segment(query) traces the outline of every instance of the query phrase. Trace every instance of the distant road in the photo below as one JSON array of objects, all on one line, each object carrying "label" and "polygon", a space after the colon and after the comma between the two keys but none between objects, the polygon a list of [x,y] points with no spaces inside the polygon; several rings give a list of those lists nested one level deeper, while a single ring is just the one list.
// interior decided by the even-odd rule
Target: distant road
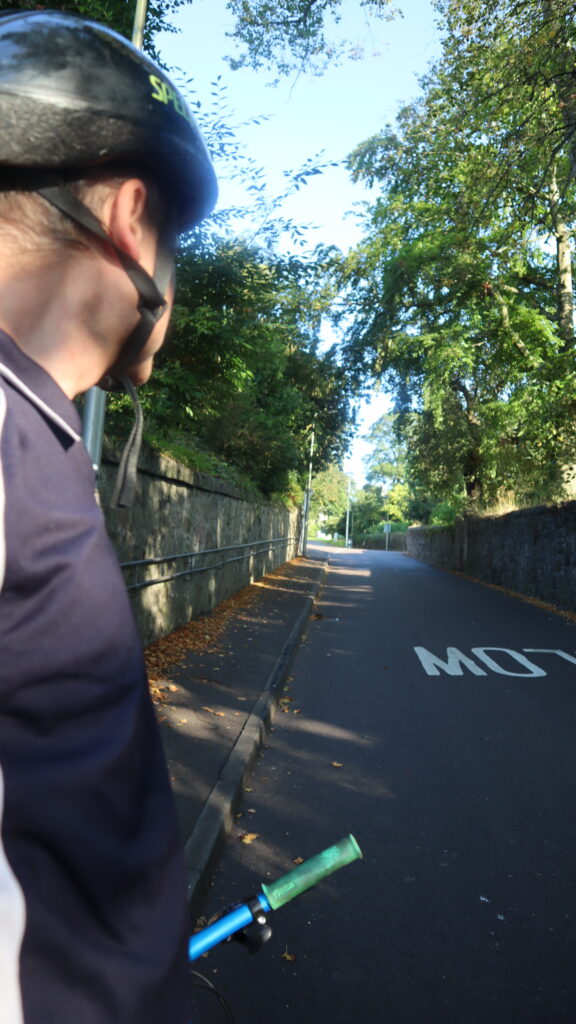
[{"label": "distant road", "polygon": [[[281,713],[248,795],[241,827],[259,836],[250,846],[231,840],[208,910],[253,891],[257,878],[281,874],[297,856],[306,857],[353,831],[366,857],[274,916],[275,938],[253,959],[236,946],[216,950],[206,963],[233,1004],[240,1022],[255,1024],[555,1024],[576,1019],[576,624],[539,607],[395,553],[335,549],[317,610],[294,664],[285,715]],[[206,1024],[222,1019],[216,1014],[199,1018]]]}]

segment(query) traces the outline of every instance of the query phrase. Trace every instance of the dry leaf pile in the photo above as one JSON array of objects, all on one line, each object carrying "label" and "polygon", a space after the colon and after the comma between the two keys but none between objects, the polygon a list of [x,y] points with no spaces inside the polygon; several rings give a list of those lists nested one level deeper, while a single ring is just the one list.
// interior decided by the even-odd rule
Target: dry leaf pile
[{"label": "dry leaf pile", "polygon": [[170,698],[167,691],[179,689],[167,681],[166,676],[173,667],[183,662],[188,652],[216,653],[221,650],[222,636],[227,626],[236,618],[241,617],[242,613],[253,606],[259,595],[253,587],[249,587],[230,598],[209,614],[190,621],[170,634],[149,645],[144,652],[150,688],[154,700],[164,702]]},{"label": "dry leaf pile", "polygon": [[174,666],[182,664],[188,652],[217,653],[221,650],[224,631],[236,619],[242,620],[245,615],[262,597],[262,591],[283,589],[282,584],[298,583],[298,560],[282,567],[228,599],[210,613],[193,620],[147,647],[144,652],[152,698],[158,703],[165,703],[170,700],[169,691],[176,689],[166,677]]}]

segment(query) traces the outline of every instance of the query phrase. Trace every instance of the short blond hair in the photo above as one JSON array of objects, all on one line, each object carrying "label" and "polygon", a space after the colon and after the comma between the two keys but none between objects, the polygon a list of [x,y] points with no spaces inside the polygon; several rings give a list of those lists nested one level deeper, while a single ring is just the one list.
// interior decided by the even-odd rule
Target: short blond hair
[{"label": "short blond hair", "polygon": [[[0,171],[0,233],[15,243],[14,247],[23,252],[32,250],[60,248],[68,250],[85,250],[99,245],[98,237],[58,209],[33,190],[18,189],[18,182],[12,182],[7,186],[2,183],[2,176]],[[79,178],[66,182],[66,188],[98,217],[111,190],[119,188],[125,180],[136,177],[144,181],[147,188],[146,214],[149,220],[159,230],[165,214],[157,185],[138,169],[111,163],[107,168],[99,168]]]}]

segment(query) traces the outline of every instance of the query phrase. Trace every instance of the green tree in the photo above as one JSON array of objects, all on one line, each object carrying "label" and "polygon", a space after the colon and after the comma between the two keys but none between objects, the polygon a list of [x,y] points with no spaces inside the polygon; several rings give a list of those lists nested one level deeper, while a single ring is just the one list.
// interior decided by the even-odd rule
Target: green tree
[{"label": "green tree", "polygon": [[334,532],[341,529],[342,522],[345,517],[352,486],[350,479],[336,464],[331,464],[325,469],[315,474],[312,481],[311,518],[312,526],[325,532]]},{"label": "green tree", "polygon": [[[286,260],[233,241],[222,241],[211,249],[190,243],[178,257],[178,288],[170,331],[151,380],[140,392],[146,415],[147,438],[164,452],[173,454],[195,468],[237,474],[267,495],[294,490],[294,482],[306,478],[311,423],[315,423],[315,465],[321,466],[343,455],[350,429],[349,387],[332,351],[319,352],[319,337],[324,301],[320,282],[315,288],[316,268],[293,258]],[[124,432],[125,399],[114,398],[110,405],[109,429],[117,434]]]},{"label": "green tree", "polygon": [[[235,17],[234,31],[229,35],[242,47],[240,56],[228,59],[233,69],[247,66],[257,69],[275,70],[282,75],[310,70],[320,75],[327,67],[344,58],[359,59],[363,53],[354,40],[340,43],[334,41],[327,30],[341,19],[342,0],[282,0],[276,3],[269,0],[228,0],[227,7]],[[391,0],[357,0],[358,6],[378,18],[388,19],[396,13],[391,6]]]},{"label": "green tree", "polygon": [[372,427],[368,433],[367,438],[368,442],[372,444],[372,450],[366,461],[369,483],[379,483],[388,488],[392,485],[404,482],[406,474],[406,446],[397,429],[397,414],[389,413],[383,415]]},{"label": "green tree", "polygon": [[[471,508],[488,503],[506,489],[524,501],[559,496],[576,448],[572,423],[576,388],[572,355],[573,340],[570,229],[575,210],[574,185],[562,103],[553,78],[559,76],[557,53],[546,66],[539,50],[538,71],[541,78],[537,104],[534,76],[526,75],[522,36],[501,19],[496,26],[472,0],[437,5],[446,18],[443,56],[424,81],[422,99],[401,111],[396,125],[358,147],[350,162],[355,176],[378,186],[380,195],[368,214],[366,241],[350,256],[345,267],[347,315],[352,304],[354,316],[347,338],[347,360],[362,373],[384,373],[397,398],[398,427],[408,444],[407,470],[411,482],[433,500],[467,500]],[[462,10],[479,12],[483,33],[461,19]],[[548,236],[555,240],[555,253],[543,243]]]},{"label": "green tree", "polygon": [[355,544],[364,535],[382,532],[384,521],[384,503],[383,490],[381,486],[373,483],[367,483],[355,496],[353,511],[353,532]]}]

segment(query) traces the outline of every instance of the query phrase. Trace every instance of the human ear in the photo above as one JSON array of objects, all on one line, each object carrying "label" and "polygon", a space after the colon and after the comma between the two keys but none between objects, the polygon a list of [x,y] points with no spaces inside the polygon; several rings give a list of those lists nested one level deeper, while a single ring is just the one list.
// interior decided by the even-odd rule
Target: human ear
[{"label": "human ear", "polygon": [[145,183],[135,177],[125,181],[109,195],[104,205],[103,218],[111,241],[130,256],[137,262],[141,263],[149,244],[149,230],[147,226],[146,209],[147,191]]}]

